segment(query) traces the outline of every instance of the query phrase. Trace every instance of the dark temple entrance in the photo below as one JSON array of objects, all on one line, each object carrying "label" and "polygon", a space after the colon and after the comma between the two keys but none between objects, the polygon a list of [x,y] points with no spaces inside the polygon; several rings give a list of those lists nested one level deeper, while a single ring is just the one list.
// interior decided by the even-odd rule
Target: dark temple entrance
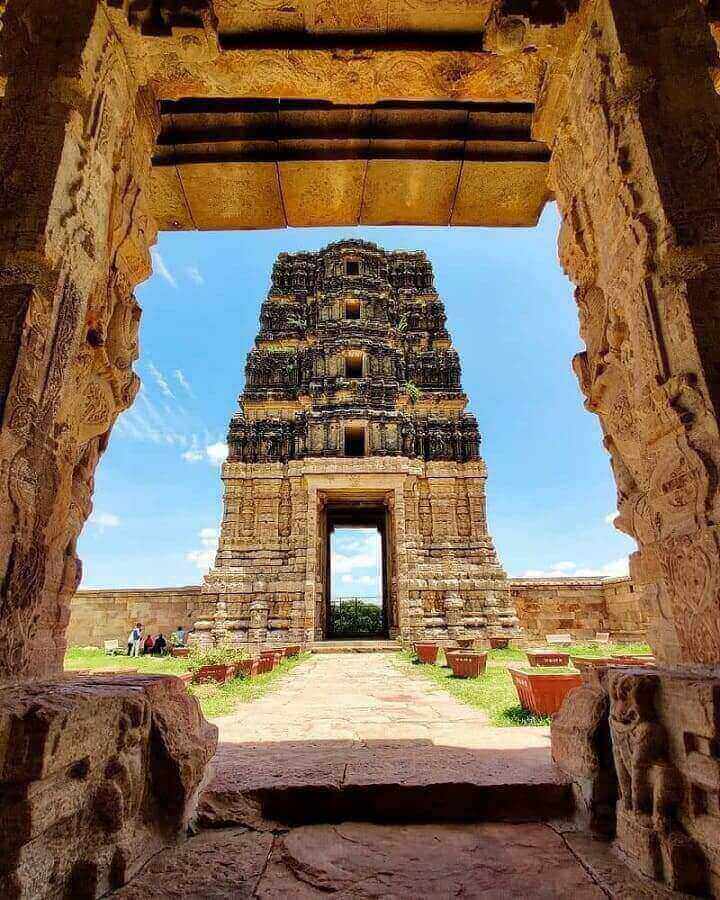
[{"label": "dark temple entrance", "polygon": [[[388,587],[390,575],[390,563],[388,549],[388,510],[383,502],[354,502],[329,502],[326,508],[326,531],[325,622],[324,637],[337,640],[387,637],[391,626],[389,619]],[[372,567],[373,575],[354,576],[351,569],[346,568],[347,564],[359,558],[364,568]],[[349,538],[351,547],[355,543],[355,556],[349,554],[342,538]]]}]

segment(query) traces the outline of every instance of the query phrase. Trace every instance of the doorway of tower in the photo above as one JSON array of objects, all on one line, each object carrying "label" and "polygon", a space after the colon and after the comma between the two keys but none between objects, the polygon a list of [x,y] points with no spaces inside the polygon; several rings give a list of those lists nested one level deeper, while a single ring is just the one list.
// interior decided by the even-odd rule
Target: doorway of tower
[{"label": "doorway of tower", "polygon": [[391,626],[388,613],[388,575],[387,528],[388,512],[384,504],[330,504],[326,507],[327,526],[325,638],[336,640],[387,637]]}]

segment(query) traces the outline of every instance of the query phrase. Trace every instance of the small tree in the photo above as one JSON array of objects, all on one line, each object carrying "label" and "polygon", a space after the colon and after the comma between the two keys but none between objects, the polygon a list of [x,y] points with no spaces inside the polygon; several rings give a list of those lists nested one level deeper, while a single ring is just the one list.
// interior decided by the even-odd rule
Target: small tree
[{"label": "small tree", "polygon": [[411,403],[416,404],[422,397],[422,391],[412,382],[407,382],[405,386],[405,390],[408,395],[410,399]]}]

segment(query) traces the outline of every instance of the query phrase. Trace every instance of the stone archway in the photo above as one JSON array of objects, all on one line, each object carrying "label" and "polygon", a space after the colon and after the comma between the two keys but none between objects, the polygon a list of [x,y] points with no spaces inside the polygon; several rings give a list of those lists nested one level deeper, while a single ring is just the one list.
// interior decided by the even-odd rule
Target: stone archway
[{"label": "stone archway", "polygon": [[[0,379],[0,678],[54,674],[61,668],[68,601],[80,578],[74,542],[90,510],[93,473],[117,414],[133,401],[138,310],[131,291],[148,274],[158,201],[167,201],[166,228],[301,224],[309,208],[371,211],[369,221],[478,223],[490,208],[498,224],[514,224],[547,197],[544,173],[550,149],[550,183],[563,214],[560,258],[576,285],[585,349],[574,362],[589,409],[599,414],[618,489],[621,527],[639,541],[632,574],[652,612],[652,639],[660,662],[711,667],[720,661],[720,607],[718,375],[719,109],[715,86],[717,9],[701,0],[576,0],[480,3],[468,19],[452,4],[454,31],[411,27],[410,12],[391,29],[368,9],[358,21],[354,3],[334,17],[321,11],[288,34],[247,27],[235,4],[198,0],[68,0],[9,0],[0,6],[2,102],[0,119],[0,297],[2,301]],[[717,738],[711,670],[697,684],[699,718],[710,723],[681,748],[675,738],[685,705],[679,668],[611,687],[611,727],[618,731],[625,703],[659,736],[658,759],[704,791],[718,788],[703,781],[693,754],[710,758]],[[354,122],[372,104],[364,132],[304,110],[315,136],[276,112],[274,133],[259,131],[254,147],[231,145],[239,124],[208,119],[228,109],[193,108],[200,129],[188,135],[172,117],[184,110],[157,102],[208,97],[208,84],[226,99],[256,97],[337,101]],[[655,824],[624,787],[624,848],[646,843],[645,866],[675,884],[677,871],[650,858]],[[686,793],[668,800],[668,833],[689,857],[713,842],[700,829]],[[231,192],[237,203],[224,223],[199,216],[193,201],[215,165],[215,199]],[[318,156],[314,181],[288,150],[295,139],[311,157],[318,134],[335,136]],[[405,133],[422,124],[435,127],[423,155],[392,132],[405,115]],[[388,100],[447,104],[413,114],[380,115],[377,103]],[[358,161],[389,190],[356,198]],[[621,752],[618,764],[624,776],[643,777],[653,760],[630,765]],[[165,129],[166,165],[150,168],[157,136]],[[384,164],[356,145],[386,139]],[[295,180],[296,194],[280,194],[281,174]],[[210,146],[215,159],[198,159],[201,144]],[[334,163],[343,151],[347,157],[342,179]],[[438,131],[453,138],[437,149]],[[492,100],[493,110],[466,106]],[[522,117],[532,117],[532,138]]]}]

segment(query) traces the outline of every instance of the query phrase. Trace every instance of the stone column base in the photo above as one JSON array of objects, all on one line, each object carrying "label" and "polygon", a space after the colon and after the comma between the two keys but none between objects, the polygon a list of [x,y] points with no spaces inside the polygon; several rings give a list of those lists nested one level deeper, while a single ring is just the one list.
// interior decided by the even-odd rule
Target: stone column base
[{"label": "stone column base", "polygon": [[575,786],[577,820],[581,827],[615,836],[615,847],[642,873],[666,884],[671,889],[694,894],[720,896],[720,754],[720,673],[717,669],[633,668],[612,666],[594,669],[584,675],[584,684],[569,694],[551,727],[553,757],[557,765],[572,778]]}]

